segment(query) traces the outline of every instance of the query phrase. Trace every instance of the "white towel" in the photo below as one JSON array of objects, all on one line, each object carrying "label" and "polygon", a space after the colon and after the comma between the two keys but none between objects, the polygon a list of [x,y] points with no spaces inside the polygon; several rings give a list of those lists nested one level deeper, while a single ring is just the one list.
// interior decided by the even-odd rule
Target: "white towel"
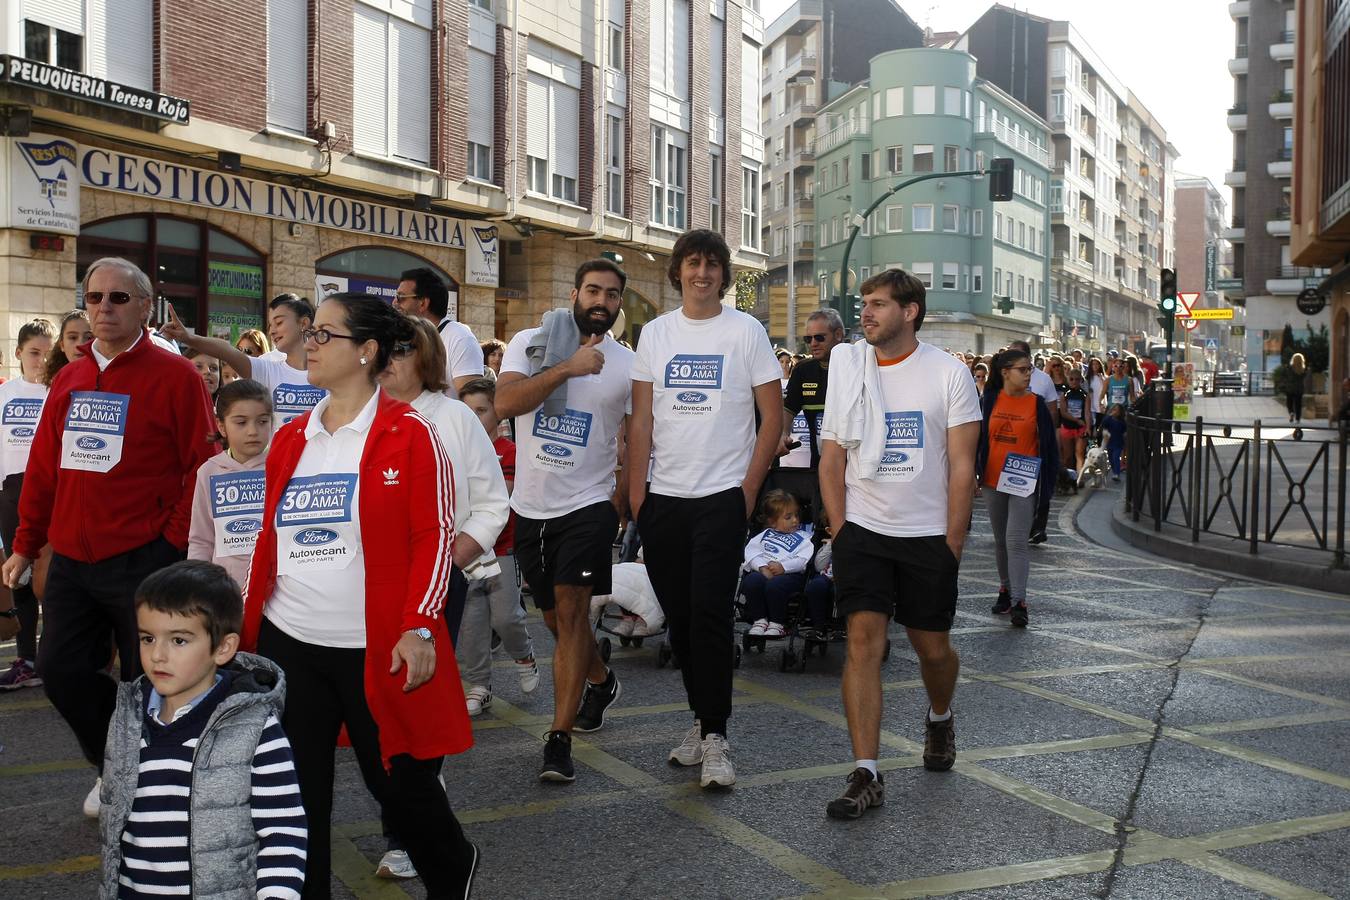
[{"label": "white towel", "polygon": [[837,345],[831,353],[826,405],[821,431],[822,438],[832,439],[846,450],[856,449],[860,477],[867,480],[873,479],[880,465],[886,438],[885,409],[875,352],[864,339],[855,343]]}]

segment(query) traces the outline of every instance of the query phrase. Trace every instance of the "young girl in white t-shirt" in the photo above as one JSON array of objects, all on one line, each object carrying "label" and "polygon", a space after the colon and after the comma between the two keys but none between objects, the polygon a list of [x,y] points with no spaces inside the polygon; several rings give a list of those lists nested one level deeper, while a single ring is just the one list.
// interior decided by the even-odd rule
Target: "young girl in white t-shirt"
[{"label": "young girl in white t-shirt", "polygon": [[806,569],[814,551],[809,530],[801,526],[801,511],[798,501],[787,491],[776,489],[767,492],[761,502],[758,516],[768,527],[750,540],[745,549],[741,592],[745,598],[745,618],[752,623],[748,636],[775,639],[785,637],[789,598],[803,590],[806,579]]}]

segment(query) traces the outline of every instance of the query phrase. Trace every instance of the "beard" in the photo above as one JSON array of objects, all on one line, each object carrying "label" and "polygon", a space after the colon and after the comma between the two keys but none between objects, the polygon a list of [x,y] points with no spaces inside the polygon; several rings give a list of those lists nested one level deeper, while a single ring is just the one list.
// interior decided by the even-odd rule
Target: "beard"
[{"label": "beard", "polygon": [[599,335],[609,331],[617,319],[617,313],[611,315],[606,307],[602,306],[584,311],[578,303],[573,304],[573,315],[580,331],[584,335]]},{"label": "beard", "polygon": [[887,328],[878,327],[874,334],[868,335],[864,328],[864,335],[869,345],[876,346],[888,343],[894,340],[899,336],[903,329],[903,322],[896,322],[891,327]]}]

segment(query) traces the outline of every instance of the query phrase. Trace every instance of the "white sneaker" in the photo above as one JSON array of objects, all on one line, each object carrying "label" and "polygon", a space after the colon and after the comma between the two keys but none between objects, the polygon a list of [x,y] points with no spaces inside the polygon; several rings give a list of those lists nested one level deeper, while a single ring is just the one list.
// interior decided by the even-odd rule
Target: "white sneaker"
[{"label": "white sneaker", "polygon": [[734,785],[736,778],[735,770],[731,760],[731,753],[728,741],[722,734],[710,734],[701,741],[702,755],[701,786],[705,788],[712,786],[728,787]]},{"label": "white sneaker", "polygon": [[618,622],[611,630],[616,636],[623,637],[628,637],[632,636],[636,622],[635,618],[627,615],[623,615]]},{"label": "white sneaker", "polygon": [[763,636],[769,639],[780,639],[786,636],[786,632],[785,628],[781,623],[770,622],[763,632]]},{"label": "white sneaker", "polygon": [[417,877],[417,873],[405,850],[390,850],[382,856],[375,873],[377,877],[389,879],[409,879]]},{"label": "white sneaker", "polygon": [[685,766],[699,765],[703,760],[704,748],[702,740],[700,725],[696,719],[694,724],[684,736],[680,744],[671,751],[668,758],[670,763]]},{"label": "white sneaker", "polygon": [[476,717],[489,708],[492,701],[492,694],[489,687],[481,685],[471,685],[465,697],[469,717]]},{"label": "white sneaker", "polygon": [[101,807],[100,793],[101,789],[101,777],[96,780],[95,784],[84,800],[82,809],[85,816],[91,818],[98,819]]},{"label": "white sneaker", "polygon": [[767,619],[758,619],[753,623],[748,632],[748,636],[753,637],[764,637],[769,623]]},{"label": "white sneaker", "polygon": [[532,693],[539,685],[539,671],[536,660],[532,657],[527,662],[515,661],[521,689],[525,693]]}]

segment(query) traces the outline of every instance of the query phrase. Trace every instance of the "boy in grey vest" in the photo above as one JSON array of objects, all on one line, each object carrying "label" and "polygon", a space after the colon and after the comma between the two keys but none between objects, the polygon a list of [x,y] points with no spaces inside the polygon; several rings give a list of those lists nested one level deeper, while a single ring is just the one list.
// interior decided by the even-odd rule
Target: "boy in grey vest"
[{"label": "boy in grey vest", "polygon": [[194,560],[174,564],[147,577],[137,590],[136,605],[142,677],[121,685],[106,744],[100,819],[103,855],[101,897],[107,900],[181,894],[214,899],[299,898],[304,883],[307,830],[291,749],[278,721],[285,693],[282,670],[265,658],[236,652],[244,608],[239,588],[220,565]]}]

